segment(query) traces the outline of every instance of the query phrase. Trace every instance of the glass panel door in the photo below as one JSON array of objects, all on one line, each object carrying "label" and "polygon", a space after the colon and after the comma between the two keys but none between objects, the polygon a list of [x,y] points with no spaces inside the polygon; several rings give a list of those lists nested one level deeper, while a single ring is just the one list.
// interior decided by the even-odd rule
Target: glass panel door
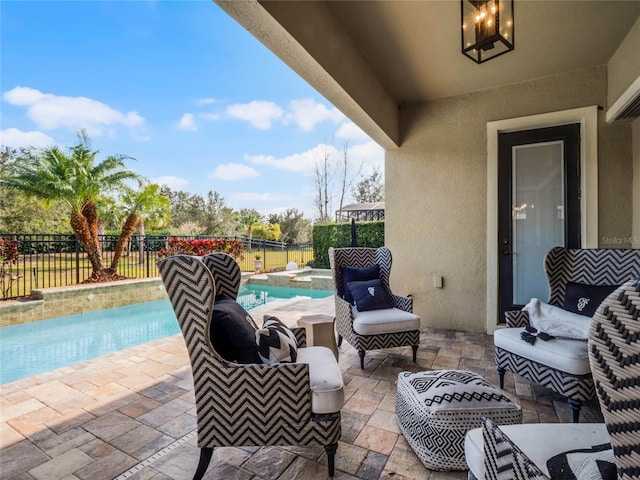
[{"label": "glass panel door", "polygon": [[531,298],[538,298],[544,301],[548,299],[548,283],[540,262],[551,247],[565,245],[565,195],[564,148],[562,140],[542,143],[512,146],[512,234],[513,304],[527,304]]}]

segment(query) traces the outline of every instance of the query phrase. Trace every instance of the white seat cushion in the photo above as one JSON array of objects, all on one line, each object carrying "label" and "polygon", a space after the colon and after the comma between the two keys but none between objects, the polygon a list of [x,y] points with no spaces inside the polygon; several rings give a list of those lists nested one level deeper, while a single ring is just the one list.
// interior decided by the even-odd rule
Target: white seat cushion
[{"label": "white seat cushion", "polygon": [[360,312],[355,306],[352,307],[353,319],[353,328],[355,332],[361,335],[372,335],[417,330],[420,328],[420,317],[412,313],[395,308]]},{"label": "white seat cushion", "polygon": [[547,341],[539,339],[532,345],[522,340],[521,335],[525,328],[505,328],[494,331],[494,342],[495,346],[558,370],[575,375],[584,375],[590,373],[590,368],[586,340],[582,340],[559,338]]},{"label": "white seat cushion", "polygon": [[297,354],[297,359],[296,363],[304,363],[309,364],[309,369],[311,393],[312,412],[318,414],[334,413],[340,411],[344,404],[344,391],[343,382],[340,369],[333,353],[329,348],[320,346],[299,348]]},{"label": "white seat cushion", "polygon": [[[605,424],[573,423],[563,424],[541,424],[503,425],[499,427],[523,452],[535,465],[547,475],[549,475],[546,462],[552,457],[561,453],[581,448],[586,448],[610,442]],[[464,446],[466,462],[469,468],[476,478],[485,479],[484,452],[482,428],[475,428],[467,433]]]}]

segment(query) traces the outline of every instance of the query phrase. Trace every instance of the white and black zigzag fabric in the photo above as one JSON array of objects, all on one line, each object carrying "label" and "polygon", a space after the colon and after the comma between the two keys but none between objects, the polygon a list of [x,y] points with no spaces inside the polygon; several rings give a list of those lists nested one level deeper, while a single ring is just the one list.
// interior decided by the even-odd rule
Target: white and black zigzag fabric
[{"label": "white and black zigzag fabric", "polygon": [[238,264],[230,255],[222,254],[210,254],[203,257],[202,261],[212,274],[215,285],[215,292],[216,296],[223,295],[233,299],[237,298],[241,280],[241,272]]},{"label": "white and black zigzag fabric", "polygon": [[265,315],[264,320],[263,327],[256,330],[256,340],[258,347],[258,353],[260,357],[265,364],[276,364],[282,362],[295,362],[297,358],[297,348],[296,337],[289,328],[276,317]]},{"label": "white and black zigzag fabric", "polygon": [[467,431],[480,426],[483,417],[489,417],[502,424],[516,424],[522,422],[522,411],[510,398],[484,380],[481,376],[469,371],[455,370],[438,370],[414,373],[410,372],[402,372],[398,375],[396,405],[396,416],[401,429],[409,444],[427,468],[434,470],[467,469],[464,452],[464,438]]},{"label": "white and black zigzag fabric", "polygon": [[573,282],[590,285],[603,285],[618,286],[631,279],[640,278],[640,251],[632,249],[570,249],[559,247],[553,247],[546,255],[544,265],[549,286],[550,294],[548,303],[555,306],[562,307],[564,301],[565,289],[568,282]]},{"label": "white and black zigzag fabric", "polygon": [[[563,305],[567,282],[574,282],[589,285],[620,285],[629,280],[640,277],[640,249],[570,249],[562,247],[553,247],[545,256],[544,267],[549,287],[549,298],[546,303],[559,307]],[[496,346],[495,355],[497,368],[512,372],[550,389],[572,400],[583,402],[595,398],[594,382],[591,375],[573,375],[530,360]],[[527,311],[505,312],[505,319],[508,327],[524,327],[530,324]]]},{"label": "white and black zigzag fabric", "polygon": [[233,298],[237,297],[239,282],[239,270],[233,257],[217,252],[202,259],[183,255],[173,256],[158,262],[159,270],[184,337],[192,368],[197,412],[198,444],[199,448],[223,446],[308,445],[336,445],[341,435],[340,412],[319,416],[312,414],[308,364],[286,363],[276,365],[254,364],[241,365],[226,361],[211,348],[207,328],[218,289]]},{"label": "white and black zigzag fabric", "polygon": [[626,283],[609,296],[600,306],[593,318],[589,340],[589,349],[590,363],[601,408],[607,427],[614,453],[619,480],[640,479],[640,280],[637,279]]},{"label": "white and black zigzag fabric", "polygon": [[485,480],[550,480],[504,433],[504,432],[489,419],[486,418],[482,420],[482,428],[485,457]]},{"label": "white and black zigzag fabric", "polygon": [[586,401],[595,398],[595,391],[593,379],[591,375],[576,375],[553,369],[548,366],[520,356],[496,346],[495,351],[495,356],[496,366],[526,378],[538,384],[546,387],[568,398],[582,401]]},{"label": "white and black zigzag fabric", "polygon": [[[416,350],[421,336],[419,330],[389,333],[377,335],[360,335],[353,330],[353,317],[350,303],[343,299],[344,287],[341,267],[348,266],[363,268],[378,264],[380,280],[383,287],[387,292],[391,292],[389,281],[391,271],[392,257],[390,250],[386,247],[372,248],[354,247],[350,248],[329,248],[329,255],[335,291],[335,305],[336,317],[335,324],[337,333],[359,352],[364,352],[368,350],[392,348],[406,346],[413,346]],[[396,295],[391,293],[391,302],[393,307],[409,312],[413,311],[413,298]]]}]

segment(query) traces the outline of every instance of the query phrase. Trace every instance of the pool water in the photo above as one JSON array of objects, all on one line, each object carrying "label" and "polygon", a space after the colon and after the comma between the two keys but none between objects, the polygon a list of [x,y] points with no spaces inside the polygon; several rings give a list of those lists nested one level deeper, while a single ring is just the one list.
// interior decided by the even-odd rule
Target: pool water
[{"label": "pool water", "polygon": [[[132,305],[4,327],[0,327],[0,385],[52,370],[179,333],[180,329],[168,298]],[[322,298],[332,295],[333,291],[264,286],[242,286],[237,299],[247,310],[280,299],[290,299],[298,296]]]}]

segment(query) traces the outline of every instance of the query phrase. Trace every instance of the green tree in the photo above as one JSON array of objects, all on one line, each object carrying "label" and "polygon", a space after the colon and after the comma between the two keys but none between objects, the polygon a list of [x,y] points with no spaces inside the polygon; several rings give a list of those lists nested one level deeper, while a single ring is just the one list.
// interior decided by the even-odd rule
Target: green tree
[{"label": "green tree", "polygon": [[366,177],[365,177],[356,184],[352,191],[354,198],[357,203],[367,203],[380,202],[384,201],[384,179],[381,172],[378,168],[374,168],[372,174]]},{"label": "green tree", "polygon": [[[0,186],[0,232],[17,233],[67,233],[71,231],[69,224],[69,216],[66,206],[61,202],[54,202],[46,207],[37,199],[28,197],[23,193],[19,191]],[[23,152],[3,145],[0,149],[0,179],[8,174],[8,168]]]},{"label": "green tree", "polygon": [[111,197],[102,197],[97,201],[96,206],[98,213],[98,235],[105,235],[107,229],[115,230],[121,226],[127,214],[124,205],[115,198]]},{"label": "green tree", "polygon": [[[127,212],[127,216],[117,243],[111,265],[111,270],[115,272],[126,246],[134,231],[138,229],[138,246],[142,249],[145,232],[144,221],[148,220],[155,226],[161,226],[170,214],[170,200],[162,194],[158,185],[154,184],[147,184],[142,186],[141,190],[137,191],[130,190],[125,192],[123,199],[123,203]],[[140,252],[140,263],[144,263],[144,256],[142,250]]]},{"label": "green tree", "polygon": [[237,216],[238,222],[245,234],[245,231],[248,238],[248,249],[251,250],[251,242],[253,233],[253,229],[255,225],[259,224],[262,220],[262,216],[257,210],[253,209],[241,209]]},{"label": "green tree", "polygon": [[233,216],[233,209],[226,206],[226,201],[217,191],[209,191],[204,205],[203,220],[204,234],[215,236],[227,236],[234,234],[235,226]]},{"label": "green tree", "polygon": [[311,240],[312,223],[309,219],[305,218],[303,212],[294,208],[290,208],[279,214],[273,214],[269,216],[269,223],[280,225],[281,234],[280,241],[287,243],[305,243]]},{"label": "green tree", "polygon": [[[199,227],[204,229],[204,221],[205,201],[199,194],[191,194],[180,190],[172,191],[168,186],[161,186],[161,193],[169,199],[171,207],[171,212],[170,227],[173,229],[179,229],[184,224],[198,225]],[[204,231],[197,231],[198,235]]]},{"label": "green tree", "polygon": [[128,180],[139,180],[139,176],[126,168],[125,161],[132,158],[120,155],[111,155],[96,163],[97,151],[92,151],[87,131],[83,130],[78,133],[78,144],[69,149],[69,154],[65,154],[57,145],[40,151],[30,150],[7,167],[7,175],[0,178],[0,186],[19,191],[31,197],[38,198],[47,206],[57,201],[65,202],[69,210],[71,227],[87,255],[92,267],[91,281],[101,281],[119,278],[111,268],[105,267],[98,239],[98,214],[96,203],[101,195],[124,188]]},{"label": "green tree", "polygon": [[253,238],[264,239],[262,240],[278,241],[281,236],[281,231],[279,223],[259,223],[253,227]]}]

